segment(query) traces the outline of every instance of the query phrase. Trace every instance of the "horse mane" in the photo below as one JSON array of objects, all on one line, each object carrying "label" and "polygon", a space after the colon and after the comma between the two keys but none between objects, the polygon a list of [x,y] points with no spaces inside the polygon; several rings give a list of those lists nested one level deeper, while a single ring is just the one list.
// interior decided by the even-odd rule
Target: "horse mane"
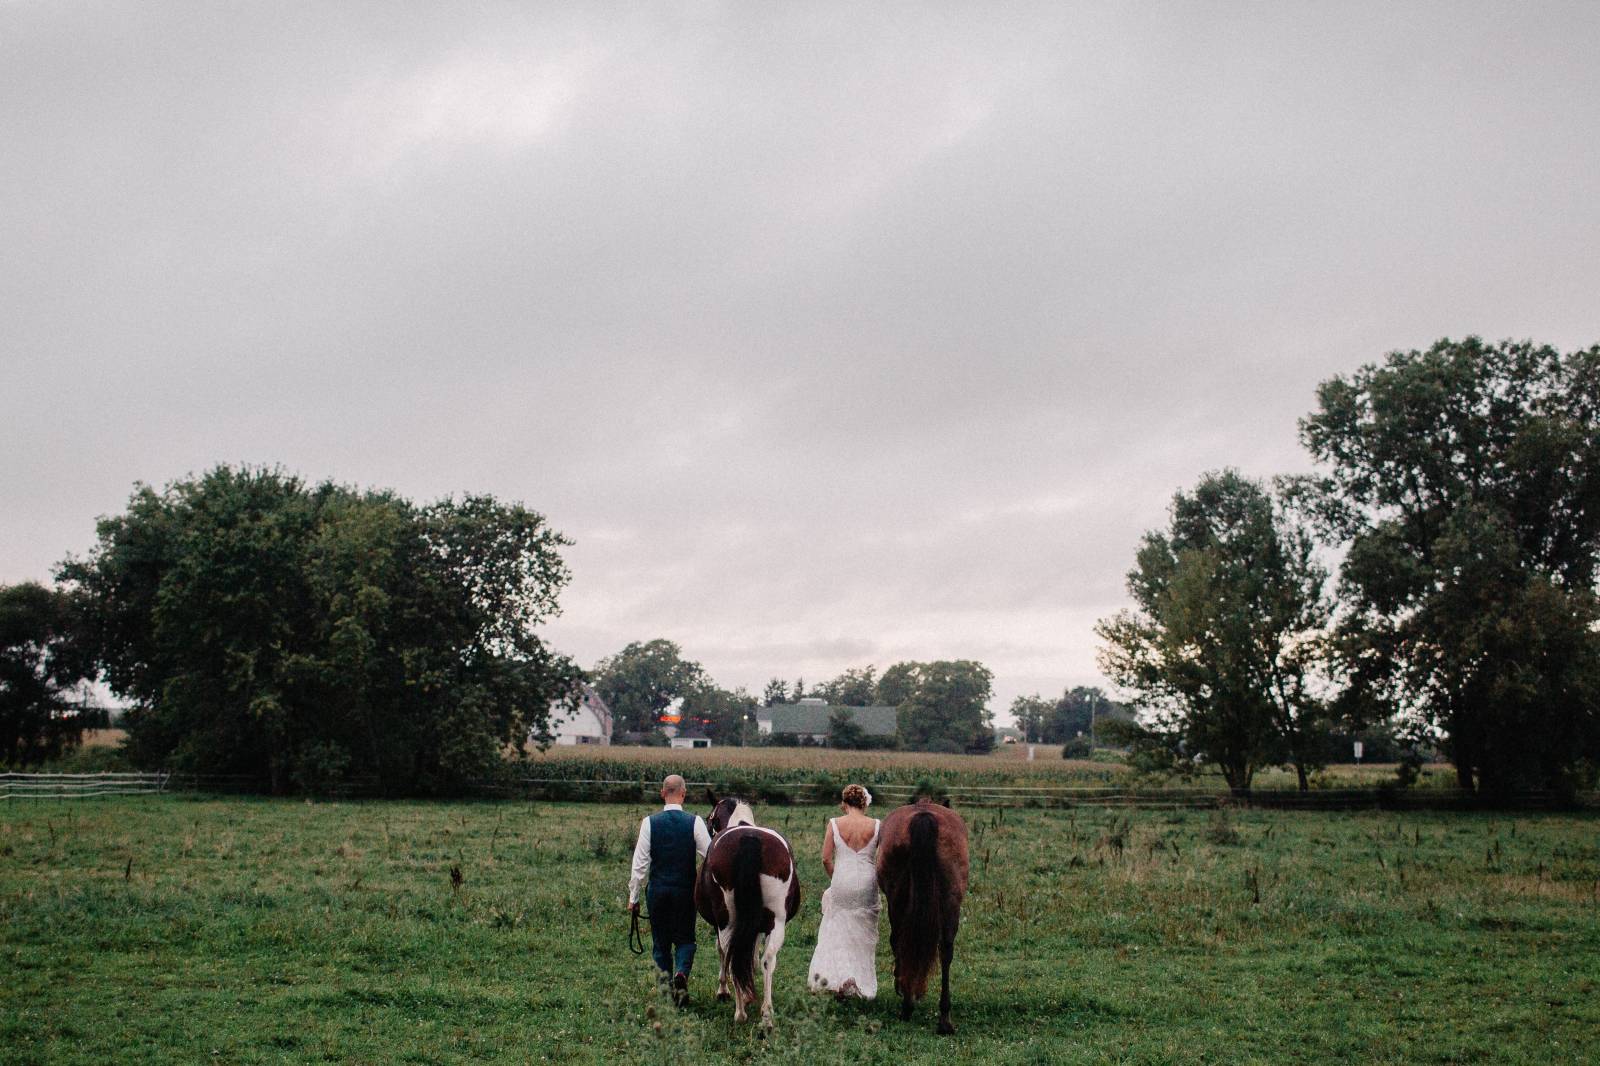
[{"label": "horse mane", "polygon": [[707,820],[708,827],[714,835],[740,825],[756,825],[751,806],[746,800],[735,796],[724,796],[715,803],[711,815]]}]

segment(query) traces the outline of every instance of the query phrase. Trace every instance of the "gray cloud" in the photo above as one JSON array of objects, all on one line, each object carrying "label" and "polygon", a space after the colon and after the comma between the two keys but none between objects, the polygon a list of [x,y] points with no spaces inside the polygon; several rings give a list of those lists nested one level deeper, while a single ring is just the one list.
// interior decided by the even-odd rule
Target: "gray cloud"
[{"label": "gray cloud", "polygon": [[1294,431],[1318,381],[1394,349],[1470,332],[1579,346],[1599,339],[1600,76],[1592,61],[1600,17],[1591,5],[1210,5],[921,8],[555,5],[230,7],[13,3],[0,9],[0,277],[4,401],[0,581],[37,577],[92,539],[94,515],[118,510],[134,480],[160,483],[221,461],[265,462],[423,497],[479,490],[528,501],[574,537],[575,580],[551,639],[587,663],[631,640],[668,635],[730,685],[909,657],[976,656],[996,669],[998,697],[1096,680],[1092,621],[1123,604],[1122,573],[1174,490],[1226,463],[1260,476],[1303,466]]}]

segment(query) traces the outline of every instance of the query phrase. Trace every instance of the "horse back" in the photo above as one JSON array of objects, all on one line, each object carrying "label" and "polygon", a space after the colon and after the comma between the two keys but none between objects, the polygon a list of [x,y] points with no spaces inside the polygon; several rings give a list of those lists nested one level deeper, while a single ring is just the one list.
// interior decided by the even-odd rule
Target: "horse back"
[{"label": "horse back", "polygon": [[936,828],[937,861],[948,891],[958,901],[963,898],[968,885],[969,869],[968,829],[961,816],[949,808],[923,800],[897,808],[884,818],[881,826],[878,859],[879,881],[886,892],[903,875],[911,857],[911,826],[913,818],[921,813],[933,817]]}]

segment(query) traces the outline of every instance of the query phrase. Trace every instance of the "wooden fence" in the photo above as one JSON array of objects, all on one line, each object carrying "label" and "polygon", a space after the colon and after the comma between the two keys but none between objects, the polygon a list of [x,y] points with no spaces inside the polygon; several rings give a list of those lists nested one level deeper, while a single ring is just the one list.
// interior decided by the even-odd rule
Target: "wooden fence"
[{"label": "wooden fence", "polygon": [[[1117,807],[1156,809],[1205,809],[1228,806],[1274,809],[1337,810],[1453,810],[1496,809],[1549,810],[1600,807],[1600,792],[1564,797],[1549,792],[1524,792],[1492,801],[1468,791],[1438,788],[1293,789],[1264,789],[1240,798],[1218,789],[967,785],[944,783],[935,786],[935,797],[958,807],[1029,807],[1040,808]],[[182,792],[262,794],[266,783],[246,776],[204,776],[162,773],[45,774],[0,773],[0,799],[29,798],[71,799],[98,796]],[[655,780],[543,778],[533,776],[477,785],[467,797],[555,801],[631,803],[654,803],[659,785]],[[749,798],[762,805],[836,802],[836,785],[809,781],[756,784]],[[869,783],[881,809],[907,802],[918,796],[922,786],[906,783]],[[333,796],[342,799],[380,798],[383,794],[376,780],[362,779],[340,785]],[[688,781],[691,803],[701,804],[723,785],[712,781]]]},{"label": "wooden fence", "polygon": [[69,799],[116,795],[155,794],[167,791],[171,775],[163,772],[151,773],[103,773],[81,774],[37,773],[0,773],[0,799],[42,798]]}]

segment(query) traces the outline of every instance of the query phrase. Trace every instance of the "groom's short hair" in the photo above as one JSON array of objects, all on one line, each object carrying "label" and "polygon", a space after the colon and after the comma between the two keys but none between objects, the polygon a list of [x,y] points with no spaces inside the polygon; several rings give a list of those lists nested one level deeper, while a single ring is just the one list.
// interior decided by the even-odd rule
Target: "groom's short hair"
[{"label": "groom's short hair", "polygon": [[687,789],[685,780],[681,775],[673,773],[666,776],[663,781],[661,790],[663,794],[680,793],[686,793]]}]

